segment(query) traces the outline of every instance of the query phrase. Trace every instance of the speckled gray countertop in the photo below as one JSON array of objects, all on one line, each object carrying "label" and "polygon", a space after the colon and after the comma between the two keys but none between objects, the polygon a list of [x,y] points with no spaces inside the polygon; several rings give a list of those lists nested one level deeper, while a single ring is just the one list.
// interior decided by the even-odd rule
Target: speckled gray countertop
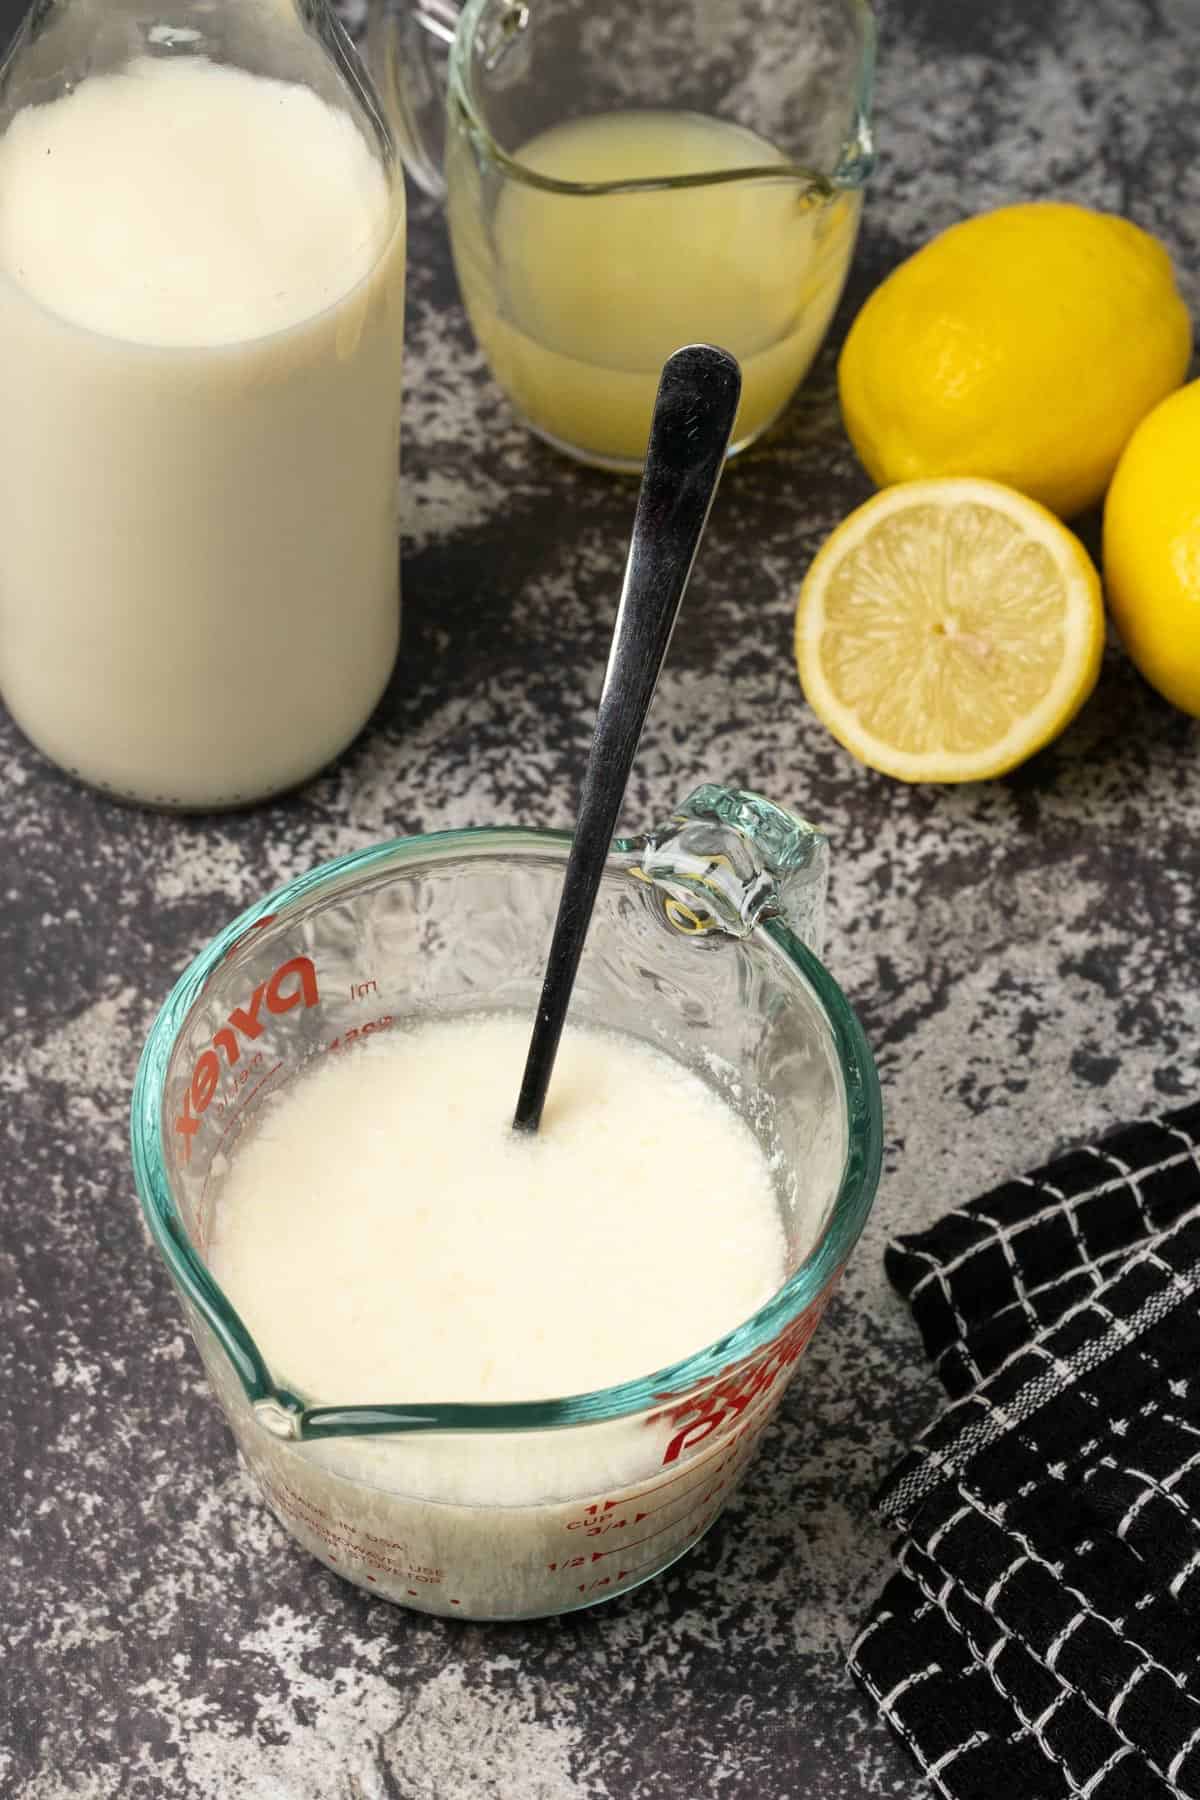
[{"label": "speckled gray countertop", "polygon": [[[852,765],[805,710],[791,666],[793,592],[819,540],[869,488],[836,424],[832,344],[782,428],[726,476],[628,799],[628,824],[646,823],[706,776],[754,786],[823,820],[836,849],[829,962],[858,1007],[880,1062],[888,1115],[886,1171],[873,1221],[744,1490],[699,1550],[657,1583],[590,1614],[510,1628],[446,1624],[370,1602],[296,1548],[251,1495],[137,1215],[125,1123],[136,1056],[157,1004],[186,960],[237,908],[316,861],[400,832],[492,821],[566,824],[583,761],[633,501],[629,485],[566,465],[515,427],[479,362],[455,295],[441,219],[424,200],[413,205],[406,409],[406,636],[396,678],[372,727],[338,767],[298,796],[243,816],[184,820],[117,808],[56,774],[0,721],[0,1141],[0,1793],[18,1800],[654,1800],[829,1800],[916,1793],[919,1783],[844,1675],[843,1648],[887,1569],[889,1547],[868,1509],[873,1486],[936,1400],[909,1322],[881,1276],[884,1239],[1087,1132],[1194,1093],[1200,989],[1194,974],[1200,799],[1196,732],[1110,651],[1096,696],[1065,740],[1012,780],[964,791],[905,790]],[[889,0],[884,19],[877,119],[881,161],[835,343],[872,283],[927,235],[973,209],[1049,192],[1124,211],[1166,237],[1194,310],[1199,301],[1200,132],[1195,105],[1196,0]]]}]

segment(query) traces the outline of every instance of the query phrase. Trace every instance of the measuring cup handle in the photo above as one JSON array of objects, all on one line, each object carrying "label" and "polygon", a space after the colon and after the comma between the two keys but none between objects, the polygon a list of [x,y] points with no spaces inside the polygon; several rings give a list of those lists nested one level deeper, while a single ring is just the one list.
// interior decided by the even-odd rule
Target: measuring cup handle
[{"label": "measuring cup handle", "polygon": [[446,96],[448,83],[448,60],[462,12],[457,0],[368,0],[367,63],[388,113],[402,159],[417,184],[436,199],[443,199],[446,191],[444,173]]},{"label": "measuring cup handle", "polygon": [[677,903],[672,920],[678,928],[702,931],[715,927],[732,936],[747,937],[763,919],[778,918],[819,958],[823,947],[830,847],[824,833],[805,820],[752,791],[707,784],[694,791],[665,824],[636,842],[641,874]]}]

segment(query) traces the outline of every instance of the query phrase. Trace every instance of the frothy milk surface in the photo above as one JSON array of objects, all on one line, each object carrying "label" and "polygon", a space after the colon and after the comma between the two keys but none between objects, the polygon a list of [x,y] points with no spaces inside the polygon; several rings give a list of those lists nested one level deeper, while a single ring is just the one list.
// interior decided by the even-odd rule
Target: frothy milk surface
[{"label": "frothy milk surface", "polygon": [[530,1026],[514,1016],[426,1024],[330,1058],[283,1089],[239,1143],[217,1205],[211,1262],[214,1274],[250,1329],[276,1378],[314,1402],[516,1401],[572,1394],[643,1376],[702,1348],[755,1313],[786,1277],[786,1244],[768,1158],[748,1126],[694,1074],[656,1050],[612,1033],[567,1029],[538,1137],[515,1136],[509,1128]]},{"label": "frothy milk surface", "polygon": [[389,211],[386,181],[353,121],[306,88],[189,56],[176,60],[140,57],[116,73],[92,75],[61,100],[20,110],[0,141],[0,264],[43,306],[92,331],[146,345],[210,345],[266,335],[309,317],[339,299],[369,272],[380,251]]},{"label": "frothy milk surface", "polygon": [[404,205],[354,118],[308,89],[191,56],[137,59],[118,72],[90,75],[63,97],[16,112],[0,140],[0,692],[17,722],[44,752],[85,779],[138,800],[202,807],[242,802],[296,784],[330,761],[359,731],[387,683],[399,639],[397,502],[404,280]]}]

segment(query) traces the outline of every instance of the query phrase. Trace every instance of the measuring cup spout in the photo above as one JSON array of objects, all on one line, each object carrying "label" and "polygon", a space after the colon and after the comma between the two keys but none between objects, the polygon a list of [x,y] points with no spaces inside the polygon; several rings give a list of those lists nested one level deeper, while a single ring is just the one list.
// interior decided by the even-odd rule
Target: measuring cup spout
[{"label": "measuring cup spout", "polygon": [[665,893],[668,920],[684,933],[699,934],[715,929],[739,938],[748,937],[758,924],[772,918],[781,920],[807,948],[819,957],[823,945],[829,858],[828,840],[816,827],[752,791],[708,784],[694,791],[671,818],[642,841],[639,874]]}]

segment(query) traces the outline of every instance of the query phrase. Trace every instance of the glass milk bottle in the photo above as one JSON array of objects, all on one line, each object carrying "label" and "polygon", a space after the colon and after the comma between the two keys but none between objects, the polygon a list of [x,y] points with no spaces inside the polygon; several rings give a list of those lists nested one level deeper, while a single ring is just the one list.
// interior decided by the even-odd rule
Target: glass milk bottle
[{"label": "glass milk bottle", "polygon": [[42,753],[92,785],[142,803],[189,809],[238,805],[290,787],[315,773],[353,740],[379,699],[395,660],[399,631],[397,495],[404,273],[404,191],[388,127],[354,51],[322,0],[169,0],[161,14],[135,0],[56,0],[33,7],[0,76],[0,694],[17,723]]}]

